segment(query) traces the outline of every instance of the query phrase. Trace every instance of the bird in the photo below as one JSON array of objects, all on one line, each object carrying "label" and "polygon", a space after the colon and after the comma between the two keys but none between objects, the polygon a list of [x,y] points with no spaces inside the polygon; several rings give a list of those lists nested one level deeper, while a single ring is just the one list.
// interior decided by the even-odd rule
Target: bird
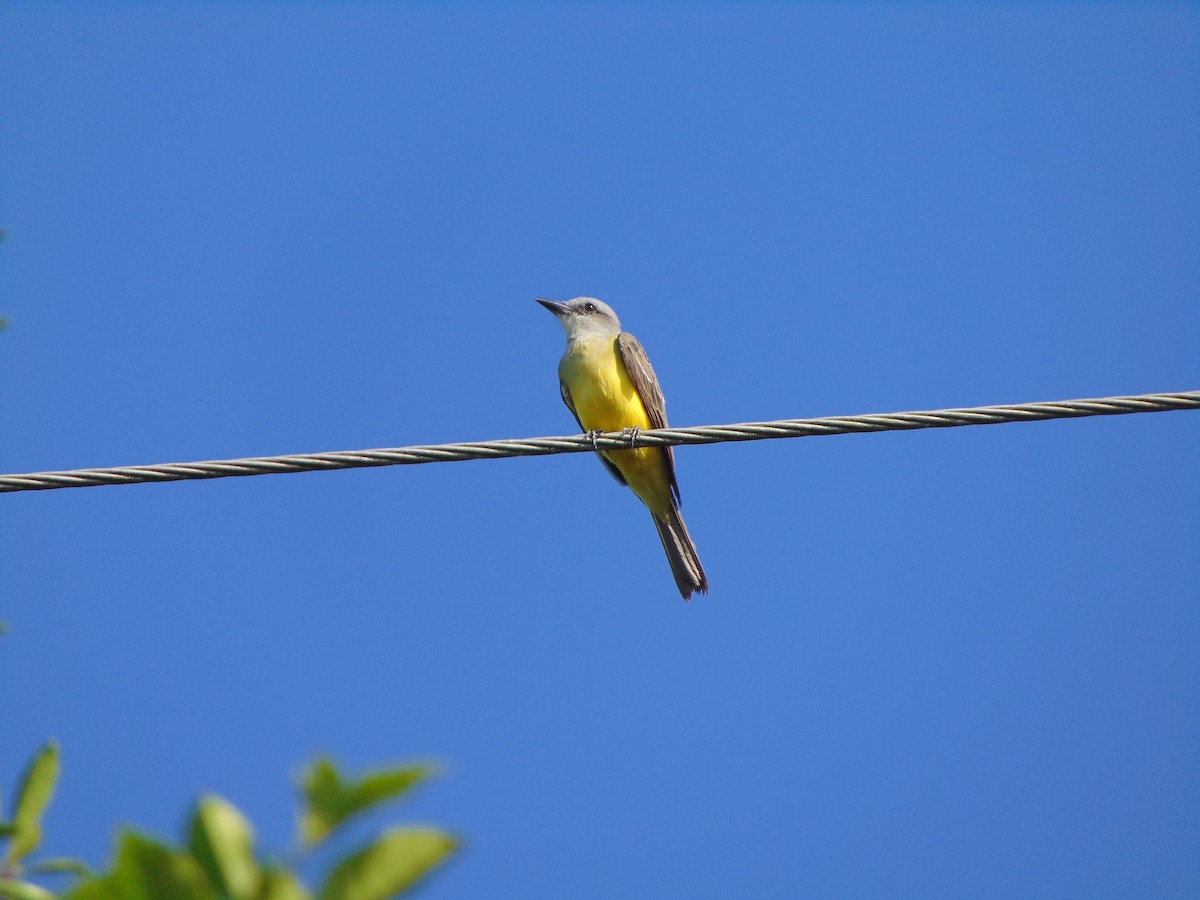
[{"label": "bird", "polygon": [[695,593],[707,594],[708,580],[680,512],[680,499],[672,447],[636,447],[636,435],[643,429],[667,427],[665,402],[659,383],[641,343],[631,334],[624,331],[612,307],[592,297],[579,297],[563,302],[539,297],[535,300],[557,317],[566,334],[566,350],[557,367],[562,399],[586,434],[620,431],[630,435],[631,449],[597,450],[599,458],[620,484],[628,486],[650,511],[680,593],[686,602]]}]

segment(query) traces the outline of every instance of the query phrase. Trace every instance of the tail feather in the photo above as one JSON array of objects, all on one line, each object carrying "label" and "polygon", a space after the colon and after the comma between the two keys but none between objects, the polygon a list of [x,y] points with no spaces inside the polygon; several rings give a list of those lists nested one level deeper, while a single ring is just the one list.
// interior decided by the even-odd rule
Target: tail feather
[{"label": "tail feather", "polygon": [[683,598],[687,601],[695,591],[704,594],[708,593],[708,583],[696,550],[678,509],[672,505],[663,519],[652,516],[679,590]]}]

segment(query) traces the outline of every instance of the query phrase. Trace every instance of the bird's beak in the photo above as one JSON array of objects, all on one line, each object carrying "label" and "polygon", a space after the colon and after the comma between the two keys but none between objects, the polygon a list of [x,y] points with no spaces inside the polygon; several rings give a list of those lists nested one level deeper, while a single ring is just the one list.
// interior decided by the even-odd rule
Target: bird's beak
[{"label": "bird's beak", "polygon": [[558,317],[562,317],[570,314],[571,310],[565,303],[538,297],[536,301],[551,312]]}]

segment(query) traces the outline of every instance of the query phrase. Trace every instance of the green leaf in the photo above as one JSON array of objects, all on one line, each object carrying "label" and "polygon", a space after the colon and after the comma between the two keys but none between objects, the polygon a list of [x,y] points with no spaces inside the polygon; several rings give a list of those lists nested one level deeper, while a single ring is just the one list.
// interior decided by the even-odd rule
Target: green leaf
[{"label": "green leaf", "polygon": [[7,900],[56,900],[56,895],[44,888],[35,884],[22,881],[0,878],[0,898]]},{"label": "green leaf", "polygon": [[28,868],[29,872],[38,874],[71,873],[81,876],[89,876],[91,872],[87,865],[80,860],[64,857],[58,857],[43,860]]},{"label": "green leaf", "polygon": [[312,896],[293,873],[284,869],[264,869],[263,874],[262,886],[257,900],[312,900]]},{"label": "green leaf", "polygon": [[17,862],[35,849],[41,841],[41,818],[52,796],[59,772],[59,757],[57,745],[51,740],[32,759],[24,774],[16,795],[16,805],[13,821],[14,830],[5,861],[10,864]]},{"label": "green leaf", "polygon": [[385,831],[379,840],[340,862],[330,875],[320,893],[321,900],[384,900],[409,888],[447,858],[458,847],[455,839],[439,830],[427,827],[399,827]]},{"label": "green leaf", "polygon": [[208,796],[201,799],[192,820],[189,832],[189,846],[194,856],[217,889],[235,900],[251,900],[259,893],[262,877],[253,852],[253,832],[248,822],[238,809],[220,797]]},{"label": "green leaf", "polygon": [[[131,832],[123,832],[119,839],[118,849],[112,872],[120,900],[218,900],[219,894],[206,877],[200,865],[192,856],[172,849],[147,837]],[[72,892],[72,900],[77,900]]]},{"label": "green leaf", "polygon": [[8,822],[0,822],[0,838],[6,838],[10,837],[16,833],[16,827],[14,823]]},{"label": "green leaf", "polygon": [[122,889],[117,878],[112,873],[104,876],[90,878],[79,883],[64,895],[62,900],[127,900],[127,896]]},{"label": "green leaf", "polygon": [[306,805],[301,814],[300,825],[300,837],[303,844],[310,847],[322,840],[352,816],[401,794],[433,775],[432,768],[423,764],[379,770],[370,773],[358,780],[343,780],[332,761],[325,757],[314,762],[304,777],[301,787]]}]

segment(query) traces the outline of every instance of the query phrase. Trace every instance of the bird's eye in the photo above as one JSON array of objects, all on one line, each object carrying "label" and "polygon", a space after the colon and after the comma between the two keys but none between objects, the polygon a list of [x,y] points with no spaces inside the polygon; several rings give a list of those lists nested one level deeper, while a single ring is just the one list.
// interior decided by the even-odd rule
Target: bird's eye
[{"label": "bird's eye", "polygon": [[596,312],[597,308],[595,304],[590,302],[585,305],[585,310],[588,312]]}]

